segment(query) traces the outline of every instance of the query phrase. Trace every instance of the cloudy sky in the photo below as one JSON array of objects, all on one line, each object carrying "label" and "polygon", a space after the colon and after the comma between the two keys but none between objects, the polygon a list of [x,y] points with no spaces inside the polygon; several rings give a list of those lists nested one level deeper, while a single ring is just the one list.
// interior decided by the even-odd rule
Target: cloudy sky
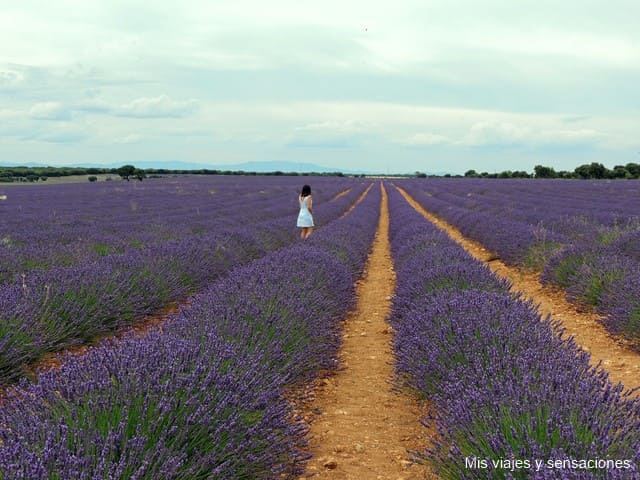
[{"label": "cloudy sky", "polygon": [[442,172],[532,170],[537,163],[572,170],[579,164],[596,161],[609,166],[640,161],[640,3],[636,0],[440,0],[351,1],[259,0],[55,0],[0,0],[0,163],[97,164],[182,161],[214,166],[252,161],[288,161],[357,170],[392,172]]}]

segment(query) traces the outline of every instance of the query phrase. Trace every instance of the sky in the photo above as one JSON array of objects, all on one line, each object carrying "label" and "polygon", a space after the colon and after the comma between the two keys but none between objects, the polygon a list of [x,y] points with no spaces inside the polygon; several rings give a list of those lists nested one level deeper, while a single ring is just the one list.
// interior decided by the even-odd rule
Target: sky
[{"label": "sky", "polygon": [[355,171],[453,173],[514,170],[530,171],[539,164],[569,171],[584,163],[599,162],[608,167],[640,161],[640,3],[636,0],[498,0],[396,1],[218,0],[145,1],[135,0],[0,0],[0,164],[97,165],[176,161],[219,166],[258,161],[309,163]]}]

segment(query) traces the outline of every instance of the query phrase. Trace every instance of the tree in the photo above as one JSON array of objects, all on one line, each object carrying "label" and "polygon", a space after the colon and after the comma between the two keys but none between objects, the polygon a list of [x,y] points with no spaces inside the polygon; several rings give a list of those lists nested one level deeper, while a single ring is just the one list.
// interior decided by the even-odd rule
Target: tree
[{"label": "tree", "polygon": [[630,173],[633,178],[640,178],[640,165],[636,163],[629,163],[625,165],[626,170]]},{"label": "tree", "polygon": [[119,168],[118,168],[116,172],[120,175],[119,176],[128,181],[130,177],[136,174],[136,167],[132,165],[125,165]]},{"label": "tree", "polygon": [[558,171],[557,174],[557,178],[566,179],[571,179],[576,178],[576,174],[573,172],[566,171],[562,170],[564,171]]},{"label": "tree", "polygon": [[602,164],[593,162],[590,164],[585,164],[580,166],[575,169],[575,173],[581,178],[586,179],[601,179],[609,177],[609,170]]},{"label": "tree", "polygon": [[478,175],[476,171],[472,169],[467,171],[466,171],[464,175],[466,177],[477,177]]},{"label": "tree", "polygon": [[99,179],[97,177],[92,175],[93,176],[89,176],[88,179],[89,182],[95,182]]},{"label": "tree", "polygon": [[620,165],[616,165],[611,172],[612,179],[613,178],[632,178],[632,176],[625,166]]},{"label": "tree", "polygon": [[137,179],[141,181],[144,179],[142,178],[146,178],[146,174],[144,170],[140,169],[135,169],[134,174]]},{"label": "tree", "polygon": [[535,178],[555,178],[557,177],[556,172],[553,168],[549,167],[546,167],[542,165],[536,165],[533,169],[534,175],[535,173]]},{"label": "tree", "polygon": [[427,174],[419,171],[415,171],[415,177],[418,178],[427,178]]}]

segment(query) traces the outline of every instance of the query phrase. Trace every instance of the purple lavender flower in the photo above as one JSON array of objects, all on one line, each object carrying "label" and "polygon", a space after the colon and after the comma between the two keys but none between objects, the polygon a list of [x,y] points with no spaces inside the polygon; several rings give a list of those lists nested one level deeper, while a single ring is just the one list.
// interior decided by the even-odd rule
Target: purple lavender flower
[{"label": "purple lavender flower", "polygon": [[[327,223],[305,243],[282,248],[245,265],[233,268],[226,276],[208,284],[167,322],[142,336],[130,334],[103,342],[82,356],[68,356],[59,370],[41,372],[36,382],[21,381],[0,407],[0,477],[5,478],[79,478],[181,479],[236,478],[294,478],[300,475],[304,464],[307,427],[296,417],[282,394],[286,387],[311,378],[321,369],[334,367],[340,341],[339,322],[353,304],[354,280],[361,272],[377,225],[381,190],[376,189],[347,217]],[[357,240],[350,232],[359,231]]]},{"label": "purple lavender flower", "polygon": [[[562,335],[558,325],[541,318],[534,305],[509,295],[508,287],[446,237],[440,235],[392,189],[390,196],[392,253],[396,262],[397,284],[391,321],[397,334],[394,339],[398,379],[429,400],[438,409],[424,422],[437,428],[439,439],[421,455],[434,466],[442,477],[459,479],[600,478],[632,479],[640,477],[640,401],[623,390],[622,385],[612,385],[603,369],[589,367],[589,356],[578,348],[573,340]],[[570,462],[582,459],[609,459],[615,462],[601,467],[549,468],[546,461]],[[516,459],[530,461],[519,468],[510,468],[508,461]],[[536,459],[544,461],[538,470],[533,463]]]}]

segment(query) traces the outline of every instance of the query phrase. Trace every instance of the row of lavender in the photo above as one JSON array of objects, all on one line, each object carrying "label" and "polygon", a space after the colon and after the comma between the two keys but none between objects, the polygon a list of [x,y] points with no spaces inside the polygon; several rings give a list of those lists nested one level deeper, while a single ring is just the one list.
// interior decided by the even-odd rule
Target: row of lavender
[{"label": "row of lavender", "polygon": [[433,403],[438,412],[426,421],[438,427],[439,440],[423,454],[435,466],[442,478],[457,479],[603,478],[616,479],[640,478],[640,401],[622,392],[622,385],[612,386],[605,372],[589,367],[588,358],[572,341],[554,333],[558,326],[540,318],[533,304],[511,297],[506,282],[499,279],[434,226],[430,224],[406,203],[395,189],[390,189],[390,234],[397,279],[392,318],[396,334],[394,341],[399,376]]},{"label": "row of lavender", "polygon": [[380,202],[380,189],[373,189],[352,213],[324,227],[307,240],[280,250],[233,271],[229,276],[209,286],[165,324],[142,337],[132,335],[94,347],[85,356],[68,358],[60,370],[44,373],[31,385],[23,381],[0,409],[0,479],[128,479],[293,478],[302,471],[307,430],[282,394],[290,385],[311,379],[319,370],[334,367],[340,339],[339,322],[353,304],[354,281],[362,270],[376,227]]},{"label": "row of lavender", "polygon": [[[295,214],[256,223],[250,228],[246,226],[214,230],[195,236],[187,236],[183,239],[155,243],[120,255],[110,255],[89,264],[32,272],[16,282],[0,286],[0,381],[7,382],[23,374],[25,366],[47,352],[87,342],[99,335],[114,331],[161,310],[172,302],[181,301],[221,275],[232,267],[249,261],[296,240]],[[319,217],[326,221],[337,218],[353,203],[366,187],[367,183],[358,183],[347,195],[318,205]]]},{"label": "row of lavender", "polygon": [[620,182],[522,181],[458,180],[421,182],[409,181],[401,183],[424,207],[442,217],[460,229],[462,233],[480,242],[507,262],[524,265],[542,271],[542,280],[563,287],[572,301],[592,305],[606,317],[605,324],[613,333],[625,336],[640,346],[640,232],[640,217],[636,207],[640,202],[640,183],[636,181]]},{"label": "row of lavender", "polygon": [[[107,255],[126,252],[148,246],[200,235],[209,232],[271,219],[296,211],[296,192],[306,180],[298,177],[256,177],[221,177],[183,176],[179,178],[155,179],[144,182],[109,182],[76,185],[14,186],[4,189],[8,199],[0,203],[0,283],[6,282],[26,271],[89,263]],[[353,179],[313,178],[314,195],[318,204],[327,201],[341,191],[353,186]]]}]

